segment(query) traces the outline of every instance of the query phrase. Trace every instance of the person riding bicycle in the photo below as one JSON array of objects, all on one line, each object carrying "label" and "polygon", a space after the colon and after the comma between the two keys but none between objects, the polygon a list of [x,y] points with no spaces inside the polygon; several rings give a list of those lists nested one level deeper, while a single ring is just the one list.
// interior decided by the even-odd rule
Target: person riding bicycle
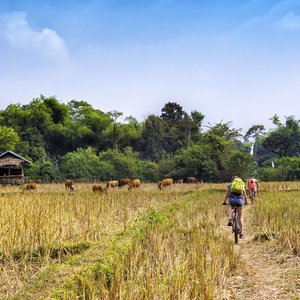
[{"label": "person riding bicycle", "polygon": [[243,227],[243,210],[244,204],[247,204],[247,196],[245,188],[244,183],[238,176],[233,176],[232,178],[232,182],[228,184],[228,186],[223,204],[226,204],[227,200],[230,206],[230,218],[228,224],[228,226],[232,226],[232,211],[234,207],[237,207],[238,213],[238,220],[240,228],[240,235],[239,233],[240,238],[244,238]]},{"label": "person riding bicycle", "polygon": [[249,193],[253,193],[253,196],[254,198],[257,192],[258,187],[258,183],[256,179],[252,176],[251,176],[248,181],[247,185],[249,192]]}]

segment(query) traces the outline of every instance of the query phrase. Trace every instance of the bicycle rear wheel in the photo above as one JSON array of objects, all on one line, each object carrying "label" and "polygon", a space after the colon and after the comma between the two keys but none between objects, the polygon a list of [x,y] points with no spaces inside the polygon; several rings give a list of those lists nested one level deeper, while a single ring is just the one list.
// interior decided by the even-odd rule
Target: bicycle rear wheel
[{"label": "bicycle rear wheel", "polygon": [[251,204],[252,206],[254,202],[255,192],[253,190],[250,190],[250,194]]},{"label": "bicycle rear wheel", "polygon": [[238,244],[239,234],[239,228],[237,214],[235,214],[233,218],[233,226],[234,240],[236,244]]},{"label": "bicycle rear wheel", "polygon": [[236,226],[234,233],[234,239],[236,244],[238,244],[239,234],[238,229]]}]

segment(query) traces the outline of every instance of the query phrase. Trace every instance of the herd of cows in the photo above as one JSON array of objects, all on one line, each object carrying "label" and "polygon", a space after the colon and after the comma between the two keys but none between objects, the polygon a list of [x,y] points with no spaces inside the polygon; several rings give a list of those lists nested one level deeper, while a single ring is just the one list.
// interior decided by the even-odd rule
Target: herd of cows
[{"label": "herd of cows", "polygon": [[[135,179],[131,180],[128,178],[123,178],[119,180],[110,180],[106,182],[106,186],[104,188],[102,185],[98,184],[93,185],[92,190],[95,192],[107,192],[107,190],[111,188],[122,187],[127,187],[129,191],[130,190],[133,189],[140,188],[141,184],[141,180],[139,179]],[[166,187],[171,187],[174,182],[172,178],[166,178],[158,182],[158,189],[162,190]],[[68,180],[65,180],[65,189],[72,191],[76,189],[75,181],[70,179],[66,179]],[[186,182],[189,183],[197,183],[197,181],[196,177],[188,177]],[[181,179],[179,179],[175,182],[178,184],[183,184],[185,180]]]},{"label": "herd of cows", "polygon": [[[107,192],[108,189],[119,187],[127,187],[129,191],[130,190],[133,189],[140,188],[141,184],[141,180],[139,179],[134,179],[132,180],[128,178],[123,178],[119,180],[110,180],[106,182],[106,186],[102,186],[101,184],[94,184],[92,187],[92,191],[95,192],[99,192],[103,193]],[[166,178],[158,182],[158,189],[162,190],[167,187],[171,187],[173,183],[181,184],[185,183],[183,179],[179,179],[175,181],[171,178]],[[67,179],[64,181],[65,189],[72,192],[76,190],[77,188],[74,180],[70,179]],[[35,183],[29,183],[24,186],[23,185],[23,190],[32,191],[36,191],[37,189],[37,184]],[[197,183],[197,179],[194,177],[188,177],[186,181],[188,183]]]}]

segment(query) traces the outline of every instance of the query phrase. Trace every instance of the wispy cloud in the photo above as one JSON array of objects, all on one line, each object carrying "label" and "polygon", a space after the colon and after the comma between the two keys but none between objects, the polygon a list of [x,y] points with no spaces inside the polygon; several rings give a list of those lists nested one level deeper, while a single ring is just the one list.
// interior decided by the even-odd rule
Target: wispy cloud
[{"label": "wispy cloud", "polygon": [[9,43],[9,45],[27,52],[29,52],[42,57],[47,58],[62,60],[66,59],[68,56],[68,51],[64,41],[55,31],[48,28],[44,28],[40,31],[34,31],[30,26],[26,18],[26,14],[23,12],[15,12],[0,16],[0,36]]},{"label": "wispy cloud", "polygon": [[[300,30],[300,15],[296,13],[300,8],[300,4],[299,0],[281,0],[274,5],[267,7],[266,5],[263,10],[257,12],[259,13],[250,14],[249,18],[244,20],[238,25],[228,32],[221,34],[218,38],[222,41],[227,41],[228,40],[232,42],[233,39],[239,37],[244,37],[248,32],[256,33],[259,35],[264,33],[273,34],[283,34],[284,31],[293,31]],[[266,2],[269,0],[253,0],[242,6],[244,10],[253,5],[257,5],[260,3]]]},{"label": "wispy cloud", "polygon": [[283,29],[292,30],[299,30],[300,28],[300,16],[295,14],[294,12],[289,12],[289,13],[285,15],[278,21],[278,25]]}]

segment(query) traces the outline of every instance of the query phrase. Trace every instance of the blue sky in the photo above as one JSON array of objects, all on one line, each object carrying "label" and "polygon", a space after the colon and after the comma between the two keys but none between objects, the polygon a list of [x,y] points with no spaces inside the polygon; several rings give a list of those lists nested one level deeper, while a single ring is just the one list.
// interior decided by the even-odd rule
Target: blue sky
[{"label": "blue sky", "polygon": [[13,103],[25,104],[42,94],[46,96],[55,96],[61,101],[66,103],[72,99],[84,100],[105,112],[116,110],[124,113],[124,117],[131,115],[142,121],[150,114],[161,114],[161,109],[167,101],[177,102],[189,113],[195,109],[205,114],[205,124],[232,121],[235,128],[242,128],[245,132],[252,124],[263,124],[268,128],[273,127],[270,118],[277,113],[283,121],[285,116],[295,115],[298,119],[297,104],[300,98],[300,1],[290,0],[213,0],[209,1],[199,0],[110,0],[41,1],[37,0],[0,0],[0,110]]}]

